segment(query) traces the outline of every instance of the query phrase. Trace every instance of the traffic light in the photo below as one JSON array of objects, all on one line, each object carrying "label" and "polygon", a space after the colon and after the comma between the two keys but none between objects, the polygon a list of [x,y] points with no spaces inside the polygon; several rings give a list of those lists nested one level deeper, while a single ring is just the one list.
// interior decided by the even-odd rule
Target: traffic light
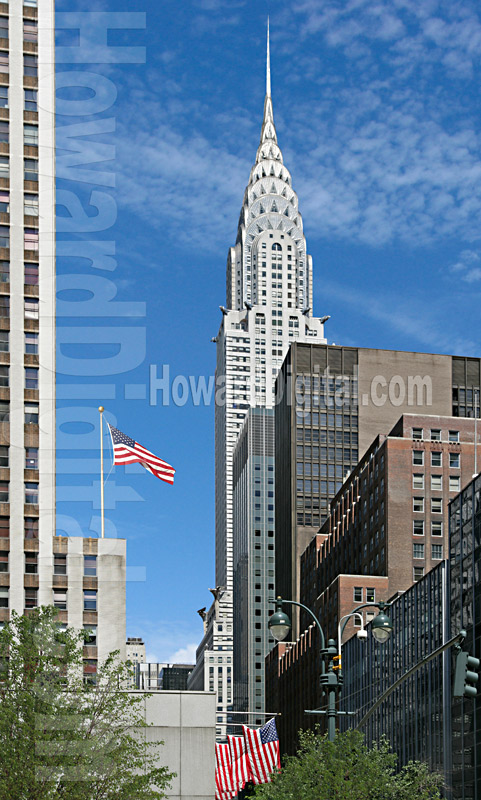
[{"label": "traffic light", "polygon": [[341,656],[339,655],[337,655],[333,657],[333,661],[339,663],[335,663],[333,666],[333,669],[336,670],[341,670]]},{"label": "traffic light", "polygon": [[461,650],[457,653],[455,670],[453,694],[454,697],[461,697],[465,696],[474,698],[477,694],[476,684],[479,678],[477,671],[480,665],[480,660],[466,652]]}]

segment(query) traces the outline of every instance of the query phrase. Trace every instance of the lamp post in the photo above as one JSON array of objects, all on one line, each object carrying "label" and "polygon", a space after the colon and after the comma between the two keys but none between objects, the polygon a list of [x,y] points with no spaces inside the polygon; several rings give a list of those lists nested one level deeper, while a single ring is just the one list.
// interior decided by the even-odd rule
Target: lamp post
[{"label": "lamp post", "polygon": [[343,682],[340,666],[334,666],[334,660],[340,657],[341,638],[349,617],[356,615],[361,617],[361,627],[364,632],[363,621],[359,610],[366,607],[376,607],[380,609],[379,614],[371,621],[371,629],[375,638],[380,642],[387,641],[392,631],[392,623],[384,612],[386,604],[381,601],[376,604],[364,604],[357,607],[354,611],[342,618],[344,622],[343,626],[339,625],[339,651],[334,639],[328,639],[327,646],[323,629],[319,620],[311,609],[300,602],[277,597],[275,601],[271,599],[270,602],[276,602],[276,611],[269,617],[268,626],[272,634],[277,641],[281,641],[285,639],[291,627],[290,617],[283,611],[283,604],[298,606],[307,612],[313,619],[319,632],[321,644],[321,668],[320,685],[327,694],[327,710],[317,709],[305,713],[326,714],[327,718],[328,740],[333,741],[335,737],[336,717],[342,715],[349,715],[355,712],[337,711],[336,706],[337,695]]},{"label": "lamp post", "polygon": [[[337,648],[336,643],[333,639],[329,639],[326,648],[326,639],[320,621],[312,611],[302,603],[277,597],[276,601],[276,610],[269,618],[268,626],[276,640],[281,641],[286,637],[291,627],[291,622],[288,616],[283,610],[283,604],[287,604],[297,606],[305,610],[313,619],[319,632],[321,644],[321,670],[320,683],[328,695],[327,711],[317,713],[327,713],[328,740],[333,741],[335,737],[335,726],[337,713],[336,708],[336,696],[342,679],[338,675],[334,668],[334,658],[337,654]],[[326,656],[328,664],[326,672]]]}]

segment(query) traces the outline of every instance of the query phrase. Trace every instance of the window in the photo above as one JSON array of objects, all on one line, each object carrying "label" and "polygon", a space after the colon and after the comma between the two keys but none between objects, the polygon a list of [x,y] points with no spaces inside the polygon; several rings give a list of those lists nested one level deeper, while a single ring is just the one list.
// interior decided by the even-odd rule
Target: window
[{"label": "window", "polygon": [[0,225],[0,247],[5,248],[9,248],[10,244],[9,239],[10,234],[10,230],[9,226]]},{"label": "window", "polygon": [[4,86],[0,86],[0,108],[8,108],[8,87]]},{"label": "window", "polygon": [[1,551],[0,549],[0,573],[8,573],[9,568],[8,565],[8,559],[9,555],[8,551]]},{"label": "window", "polygon": [[458,476],[449,476],[449,491],[452,492],[459,492],[460,490],[460,477]]},{"label": "window", "polygon": [[54,575],[67,575],[67,556],[63,554],[54,554]]},{"label": "window", "polygon": [[431,466],[434,467],[441,467],[442,465],[442,452],[434,451],[435,452],[431,452]]},{"label": "window", "polygon": [[38,125],[24,124],[24,145],[29,146],[38,146]]},{"label": "window", "polygon": [[422,579],[424,575],[424,567],[414,567],[413,570],[413,578],[414,582],[416,582]]},{"label": "window", "polygon": [[38,389],[38,378],[39,372],[38,368],[34,367],[26,367],[25,370],[25,388],[34,390]]},{"label": "window", "polygon": [[7,51],[1,51],[0,54],[0,72],[3,73],[8,73],[9,71],[9,55]]},{"label": "window", "polygon": [[449,433],[448,438],[449,442],[459,442],[459,431],[450,430]]},{"label": "window", "polygon": [[97,646],[97,626],[93,625],[84,625],[84,640],[86,646]]},{"label": "window", "polygon": [[424,465],[424,451],[416,450],[414,450],[412,456],[413,454],[412,463],[415,465]]},{"label": "window", "polygon": [[97,611],[97,590],[88,590],[84,590],[84,611]]},{"label": "window", "polygon": [[431,429],[430,433],[430,437],[431,441],[441,441],[441,430],[439,429]]},{"label": "window", "polygon": [[55,588],[57,589],[53,589],[53,601],[54,607],[60,610],[67,610],[67,591],[64,589],[59,589]]},{"label": "window", "polygon": [[441,491],[442,489],[442,476],[440,475],[431,475],[431,490],[437,491]]},{"label": "window", "polygon": [[424,489],[424,475],[422,474],[413,474],[413,488],[416,489]]},{"label": "window", "polygon": [[369,603],[374,603],[376,598],[375,597],[375,589],[373,588],[366,588],[366,602]]},{"label": "window", "polygon": [[8,261],[0,261],[0,283],[8,283],[10,278],[10,265]]},{"label": "window", "polygon": [[0,467],[8,467],[9,465],[9,447],[7,446],[0,446]]},{"label": "window", "polygon": [[443,534],[443,522],[441,521],[432,521],[431,524],[431,535],[434,536],[442,536]]},{"label": "window", "polygon": [[38,354],[38,348],[39,334],[35,332],[25,332],[25,354]]},{"label": "window", "polygon": [[24,199],[24,214],[27,215],[38,217],[39,213],[39,199],[38,195],[34,194],[25,194]]},{"label": "window", "polygon": [[25,405],[25,424],[38,424],[39,418],[39,405],[30,403]]},{"label": "window", "polygon": [[39,372],[38,368],[28,367],[25,370],[25,389],[38,389],[38,378]]},{"label": "window", "polygon": [[88,576],[95,577],[97,574],[97,555],[84,555],[84,576]]},{"label": "window", "polygon": [[442,513],[442,498],[431,498],[431,512],[434,513]]},{"label": "window", "polygon": [[25,447],[25,469],[33,469],[38,470],[38,448],[34,447]]},{"label": "window", "polygon": [[8,595],[9,591],[7,587],[0,587],[0,608],[8,608]]},{"label": "window", "polygon": [[25,539],[38,539],[38,518],[26,517],[24,521],[25,527]]},{"label": "window", "polygon": [[23,24],[23,39],[26,41],[37,42],[38,36],[38,25],[37,21],[28,19],[28,20],[24,19]]},{"label": "window", "polygon": [[9,296],[4,295],[0,295],[0,318],[8,318],[9,316],[9,300],[10,300]]},{"label": "window", "polygon": [[37,229],[32,229],[24,228],[24,246],[25,250],[28,250],[38,252],[39,246],[39,233]]},{"label": "window", "polygon": [[25,552],[25,574],[38,574],[38,552]]},{"label": "window", "polygon": [[413,497],[413,511],[416,512],[424,512],[424,498],[422,497]]},{"label": "window", "polygon": [[24,54],[24,75],[32,76],[37,78],[38,72],[38,57],[34,55],[28,55]]},{"label": "window", "polygon": [[442,560],[443,558],[443,545],[441,544],[432,544],[432,549],[431,547],[432,553],[431,552],[432,557],[432,560]]},{"label": "window", "polygon": [[9,122],[5,121],[0,121],[0,142],[3,142],[8,143],[9,141]]},{"label": "window", "polygon": [[422,440],[423,438],[423,429],[421,428],[413,428],[412,431],[412,438],[415,440]]},{"label": "window", "polygon": [[413,535],[419,536],[423,536],[424,534],[424,520],[414,520],[413,523]]},{"label": "window", "polygon": [[39,303],[38,299],[33,299],[25,298],[25,318],[30,319],[39,319]]},{"label": "window", "polygon": [[9,37],[8,33],[9,35],[8,17],[1,16],[0,19],[0,38],[4,39],[8,39]]},{"label": "window", "polygon": [[25,609],[33,608],[37,607],[38,603],[37,599],[38,591],[36,588],[25,588]]},{"label": "window", "polygon": [[38,160],[29,158],[24,160],[24,175],[25,181],[31,181],[38,182]]},{"label": "window", "polygon": [[37,0],[23,0],[23,5],[26,6],[33,7],[37,7]]},{"label": "window", "polygon": [[8,503],[9,501],[9,486],[8,482],[0,482],[0,502],[3,503]]},{"label": "window", "polygon": [[449,464],[450,468],[460,468],[460,454],[458,453],[450,453],[449,456]]},{"label": "window", "polygon": [[24,89],[24,109],[27,111],[31,111],[36,112],[38,107],[37,104],[37,100],[38,94],[37,90],[33,89]]},{"label": "window", "polygon": [[413,557],[419,559],[424,559],[424,543],[413,543]]},{"label": "window", "polygon": [[354,602],[361,603],[363,600],[363,588],[361,587],[354,587],[353,592],[353,598]]},{"label": "window", "polygon": [[9,385],[9,370],[8,366],[0,366],[0,387],[8,387]]},{"label": "window", "polygon": [[36,482],[25,482],[25,503],[27,504],[38,505],[38,498],[39,484]]}]

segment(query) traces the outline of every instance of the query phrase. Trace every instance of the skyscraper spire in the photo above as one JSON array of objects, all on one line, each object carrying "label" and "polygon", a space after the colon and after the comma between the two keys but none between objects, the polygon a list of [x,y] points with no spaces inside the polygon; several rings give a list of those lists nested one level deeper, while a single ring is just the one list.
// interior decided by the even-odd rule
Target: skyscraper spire
[{"label": "skyscraper spire", "polygon": [[282,161],[282,154],[277,144],[277,138],[273,115],[273,108],[271,94],[270,44],[270,33],[269,16],[267,22],[267,46],[266,69],[266,93],[264,105],[264,109],[263,122],[260,141],[256,159],[256,164],[266,158],[272,158],[276,160]]},{"label": "skyscraper spire", "polygon": [[270,62],[270,41],[269,20],[268,16],[267,25],[267,49],[266,72],[266,94],[269,98],[271,95],[271,85]]}]

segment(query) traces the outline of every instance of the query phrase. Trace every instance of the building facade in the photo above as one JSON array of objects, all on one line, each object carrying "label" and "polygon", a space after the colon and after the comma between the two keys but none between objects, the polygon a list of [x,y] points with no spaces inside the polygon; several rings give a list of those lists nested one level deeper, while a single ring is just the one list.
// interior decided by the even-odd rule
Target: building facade
[{"label": "building facade", "polygon": [[340,489],[347,474],[351,472],[378,434],[388,435],[401,414],[426,414],[434,416],[471,416],[479,391],[481,360],[443,355],[342,347],[294,342],[290,348],[277,382],[278,403],[275,410],[276,492],[276,593],[291,599],[300,600],[300,556],[327,518],[330,502]]},{"label": "building facade", "polygon": [[219,587],[210,590],[214,597],[214,601],[208,611],[204,608],[198,611],[203,620],[204,636],[196,652],[196,663],[187,680],[187,687],[189,691],[211,691],[217,693],[216,718],[216,738],[220,740],[225,739],[228,730],[227,723],[231,721],[229,715],[233,708],[233,609],[232,592],[227,591],[224,587]]},{"label": "building facade", "polygon": [[[481,660],[481,476],[477,475],[450,504],[450,632],[453,637],[461,628],[466,630],[467,638],[463,648]],[[461,800],[481,800],[481,694],[478,684],[478,694],[476,698],[453,698],[452,709],[452,749],[453,767],[452,776],[453,798]]]},{"label": "building facade", "polygon": [[[53,599],[53,536],[55,529],[55,291],[54,98],[54,0],[39,0],[25,4],[1,4],[0,9],[0,260],[0,446],[1,456],[0,539],[2,551],[8,552],[8,582],[3,583],[0,617],[7,620],[11,610],[21,613],[31,605],[51,604]],[[38,566],[34,580],[26,567],[31,552],[35,552]]]},{"label": "building facade", "polygon": [[[470,480],[474,469],[475,421],[467,418],[403,414],[388,436],[378,436],[332,500],[328,518],[301,557],[300,570],[301,601],[315,612],[322,623],[326,636],[338,639],[338,623],[358,605],[371,602],[374,608],[361,611],[366,625],[376,612],[375,603],[400,597],[446,558],[448,553],[448,504]],[[321,699],[318,677],[320,673],[318,630],[310,628],[310,619],[304,612],[300,618],[301,635],[294,638],[293,645],[281,645],[268,658],[265,670],[269,675],[267,702],[271,708],[282,713],[281,727],[287,725],[286,737],[293,748],[298,728],[315,723],[312,719],[303,717],[303,709],[320,707]],[[344,641],[359,630],[359,621],[350,619],[344,631]],[[280,685],[275,689],[276,674]]]},{"label": "building facade", "polygon": [[234,452],[233,471],[234,494],[233,503],[235,526],[234,549],[234,584],[233,597],[235,613],[233,618],[234,678],[234,705],[236,711],[259,712],[259,717],[249,716],[244,722],[261,726],[265,720],[261,713],[265,711],[264,678],[265,655],[275,642],[266,624],[269,606],[268,599],[274,596],[274,572],[275,568],[274,549],[275,522],[274,511],[274,409],[254,408],[249,410]]}]

